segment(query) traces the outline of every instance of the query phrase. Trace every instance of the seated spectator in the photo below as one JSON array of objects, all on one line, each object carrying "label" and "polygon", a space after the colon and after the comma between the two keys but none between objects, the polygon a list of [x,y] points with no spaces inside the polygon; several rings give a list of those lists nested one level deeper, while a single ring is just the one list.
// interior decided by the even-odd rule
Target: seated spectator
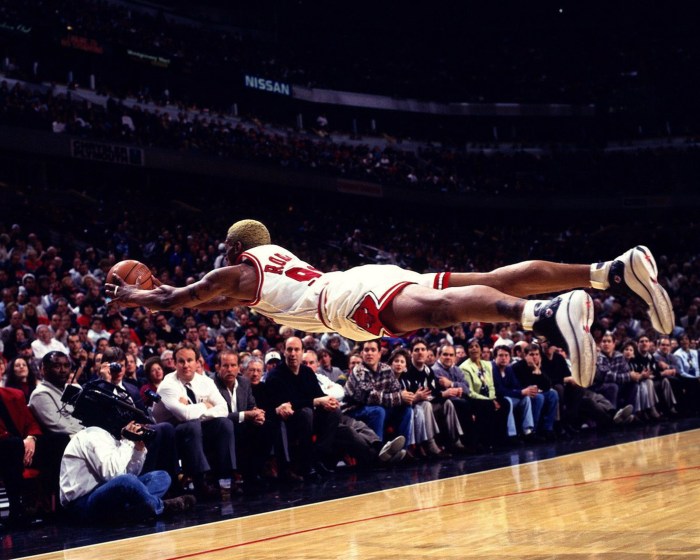
[{"label": "seated spectator", "polygon": [[[203,498],[219,497],[231,488],[231,478],[236,465],[234,428],[228,417],[227,405],[213,381],[207,376],[196,373],[200,356],[197,346],[184,343],[175,350],[176,371],[166,375],[157,390],[162,400],[154,405],[153,412],[155,419],[160,422],[169,422],[175,426],[178,455],[182,461],[184,473],[192,478],[196,492]],[[209,473],[220,483],[218,492],[206,479]]]},{"label": "seated spectator", "polygon": [[41,360],[47,352],[54,350],[68,354],[68,349],[63,344],[54,338],[48,325],[39,325],[36,329],[36,337],[32,342],[32,352],[34,352],[34,356],[37,360]]},{"label": "seated spectator", "polygon": [[173,350],[167,349],[162,352],[160,356],[160,360],[162,365],[164,374],[166,375],[171,372],[176,370],[174,357]]},{"label": "seated spectator", "polygon": [[[463,433],[454,404],[452,400],[443,398],[442,391],[429,363],[429,356],[434,356],[434,352],[427,347],[424,339],[415,336],[410,343],[410,356],[407,369],[402,378],[402,386],[414,393],[414,404],[417,399],[427,401],[432,409],[432,413],[438,425],[438,429],[433,438],[439,438],[448,447],[455,448]],[[443,450],[438,446],[433,447],[428,441],[429,455],[440,457],[448,456],[449,452]],[[427,420],[430,413],[427,409],[425,415]],[[436,447],[440,450],[436,455]],[[422,399],[421,394],[427,397]],[[432,364],[436,363],[433,358]],[[416,411],[414,405],[414,416]]]},{"label": "seated spectator", "polygon": [[22,357],[17,357],[8,364],[6,374],[4,386],[20,390],[25,397],[25,402],[27,402],[38,384],[37,375],[35,370],[33,361]]},{"label": "seated spectator", "polygon": [[103,320],[101,316],[95,315],[91,317],[90,328],[87,333],[87,337],[93,346],[97,347],[99,339],[105,339],[108,346],[111,335],[105,328]]},{"label": "seated spectator", "polygon": [[[45,455],[42,467],[42,477],[48,482],[47,487],[58,492],[58,482],[61,458],[70,438],[83,428],[82,423],[72,416],[73,406],[62,401],[62,394],[72,375],[70,369],[70,361],[64,353],[57,351],[51,351],[45,355],[42,361],[43,379],[32,394],[29,401],[29,407],[41,426],[44,433],[42,441],[45,448]],[[72,384],[76,389],[80,389],[79,384]]]},{"label": "seated spectator", "polygon": [[333,366],[345,371],[348,367],[348,354],[343,349],[343,339],[338,333],[330,333],[327,338],[327,342],[325,347],[331,354],[331,362]]},{"label": "seated spectator", "polygon": [[31,467],[41,463],[41,449],[42,445],[39,439],[42,433],[39,425],[27,406],[22,392],[12,388],[0,388],[0,475],[3,479],[9,503],[9,516],[6,523],[12,526],[25,525],[30,521],[25,512],[25,505],[22,500],[23,472],[25,467]]},{"label": "seated spectator", "polygon": [[262,460],[263,468],[258,472],[265,478],[277,478],[278,474],[276,462],[276,457],[281,457],[284,464],[288,464],[290,460],[289,456],[286,425],[280,421],[274,409],[268,387],[262,382],[264,367],[263,361],[259,358],[251,357],[242,362],[242,372],[250,382],[252,392],[257,406],[265,411],[265,420],[258,438],[252,439],[251,460],[255,463]]},{"label": "seated spectator", "polygon": [[123,381],[132,385],[138,390],[139,390],[146,380],[138,375],[143,371],[139,369],[137,363],[137,357],[133,354],[129,352],[123,352],[125,364],[125,367],[123,375]]},{"label": "seated spectator", "polygon": [[144,403],[147,408],[152,408],[155,402],[149,392],[153,393],[157,393],[159,386],[163,379],[165,374],[161,360],[161,358],[157,356],[152,357],[147,359],[144,365],[144,374],[146,382],[139,390],[140,395]]},{"label": "seated spectator", "polygon": [[472,401],[472,409],[475,416],[476,428],[481,446],[487,449],[491,449],[504,443],[507,436],[507,422],[510,411],[510,402],[504,398],[497,396],[493,379],[493,373],[491,363],[481,359],[481,346],[478,339],[471,339],[467,346],[468,359],[459,366],[465,377],[470,389],[468,396]]},{"label": "seated spectator", "polygon": [[[676,405],[681,401],[683,396],[679,372],[680,368],[677,357],[672,354],[671,349],[671,339],[666,336],[661,336],[657,341],[657,349],[652,356],[658,368],[658,377],[654,382],[658,397],[664,404],[670,415],[674,415],[678,412]],[[643,353],[643,348],[647,348],[647,344],[642,344],[640,338],[640,353]],[[685,408],[686,403],[680,402],[679,406]],[[672,388],[669,394],[667,387]]]},{"label": "seated spectator", "polygon": [[[455,347],[450,344],[443,344],[438,350],[438,358],[431,368],[437,380],[443,399],[449,399],[455,409],[460,427],[463,433],[462,439],[467,442],[471,451],[476,447],[476,434],[471,409],[471,402],[467,396],[470,390],[462,372],[456,365],[456,354]],[[464,447],[463,442],[459,439],[452,444],[448,443],[448,451],[461,451]]]},{"label": "seated spectator", "polygon": [[228,417],[233,424],[235,435],[237,463],[239,471],[243,476],[244,482],[252,482],[256,480],[263,467],[265,457],[251,452],[254,447],[253,441],[261,437],[266,415],[265,410],[256,405],[249,379],[239,375],[238,353],[225,349],[218,353],[215,365],[216,376],[215,382],[228,407]]},{"label": "seated spectator", "polygon": [[636,393],[638,386],[631,381],[628,363],[620,352],[615,350],[615,343],[611,333],[607,333],[602,336],[596,364],[596,370],[593,382],[589,389],[604,395],[615,407],[634,403],[637,397]]},{"label": "seated spectator", "polygon": [[558,393],[554,390],[552,381],[542,368],[542,355],[540,347],[534,343],[527,346],[525,358],[512,367],[521,386],[526,387],[531,390],[528,396],[532,401],[532,414],[536,433],[547,440],[551,441],[555,439],[554,422],[558,415]]},{"label": "seated spectator", "polygon": [[72,406],[63,402],[61,398],[65,387],[70,384],[79,390],[80,384],[69,382],[72,375],[70,369],[70,360],[64,353],[57,351],[51,351],[45,355],[42,361],[42,366],[44,377],[30,397],[29,406],[42,427],[45,433],[65,436],[65,444],[72,435],[83,429],[83,425],[77,419],[72,416]]},{"label": "seated spectator", "polygon": [[332,462],[335,437],[340,418],[339,401],[323,393],[312,370],[302,364],[302,343],[298,337],[290,337],[285,342],[285,360],[267,375],[265,383],[270,393],[270,397],[276,415],[286,425],[289,442],[291,465],[284,466],[285,476],[294,480],[300,477],[306,479],[329,473],[336,464]]},{"label": "seated spectator", "polygon": [[683,400],[686,404],[685,409],[689,414],[696,415],[700,414],[700,367],[698,361],[698,351],[690,347],[690,337],[686,334],[681,334],[678,338],[679,347],[673,354],[677,359],[679,378],[681,390],[684,396]]},{"label": "seated spectator", "polygon": [[385,442],[386,428],[391,427],[394,434],[404,436],[406,442],[410,441],[412,421],[412,396],[402,388],[399,381],[387,364],[380,362],[380,344],[378,340],[360,342],[360,353],[361,361],[348,375],[348,379],[345,385],[345,403],[344,412],[354,418],[362,421],[372,428],[380,439]]},{"label": "seated spectator", "polygon": [[181,333],[170,324],[165,314],[159,312],[155,317],[156,338],[163,340],[169,345],[175,345],[179,343],[183,340]]},{"label": "seated spectator", "polygon": [[67,338],[68,350],[68,355],[71,365],[71,376],[74,381],[78,383],[84,383],[88,381],[88,375],[92,365],[87,351],[82,345],[78,334],[69,334]]},{"label": "seated spectator", "polygon": [[495,346],[495,359],[492,365],[496,395],[507,399],[511,405],[511,411],[508,418],[508,436],[513,437],[518,434],[515,417],[517,413],[520,427],[520,434],[526,439],[533,439],[535,430],[535,424],[532,411],[532,398],[537,397],[537,389],[535,385],[523,387],[510,363],[511,356],[509,346],[504,344]]},{"label": "seated spectator", "polygon": [[264,377],[266,376],[266,374],[276,368],[282,361],[280,353],[275,350],[269,350],[264,356],[264,362],[266,370]]},{"label": "seated spectator", "polygon": [[[421,385],[417,382],[407,378],[408,365],[410,361],[410,355],[404,348],[398,348],[391,355],[388,362],[392,372],[399,381],[403,390],[411,396],[412,420],[411,438],[407,441],[408,445],[407,453],[413,458],[426,458],[430,456],[439,456],[444,452],[436,445],[435,436],[439,433],[439,429],[430,400],[432,393],[430,389]],[[425,346],[421,338],[420,343]]]},{"label": "seated spectator", "polygon": [[[381,441],[374,431],[362,422],[342,413],[335,439],[335,451],[339,459],[350,460],[350,464],[356,463],[361,466],[368,466],[378,463],[397,463],[404,459],[406,453],[404,436],[399,436],[382,445]],[[322,390],[327,396],[335,398],[342,404],[345,395],[343,386],[332,381],[320,371],[317,353],[310,349],[304,352],[302,362],[314,372]]]},{"label": "seated spectator", "polygon": [[332,365],[332,357],[330,351],[322,347],[318,352],[318,359],[319,361],[318,366],[319,372],[327,377],[336,384],[343,374],[343,370]]},{"label": "seated spectator", "polygon": [[658,400],[654,387],[651,370],[642,362],[640,354],[634,341],[628,340],[622,344],[622,353],[629,366],[631,380],[639,386],[637,393],[637,398],[634,404],[635,416],[641,420],[658,420],[660,416],[656,408]]}]

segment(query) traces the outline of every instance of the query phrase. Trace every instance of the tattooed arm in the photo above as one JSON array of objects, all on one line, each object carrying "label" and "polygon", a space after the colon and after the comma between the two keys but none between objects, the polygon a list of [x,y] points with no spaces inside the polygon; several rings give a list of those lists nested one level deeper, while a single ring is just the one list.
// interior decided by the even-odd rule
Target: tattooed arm
[{"label": "tattooed arm", "polygon": [[141,290],[136,286],[126,285],[119,278],[115,284],[105,284],[105,294],[122,305],[143,306],[153,310],[171,310],[177,307],[197,308],[204,310],[226,309],[254,298],[257,281],[256,273],[252,267],[241,265],[237,265],[216,269],[210,272],[200,280],[188,286],[179,288],[163,285],[157,287],[151,290]]}]

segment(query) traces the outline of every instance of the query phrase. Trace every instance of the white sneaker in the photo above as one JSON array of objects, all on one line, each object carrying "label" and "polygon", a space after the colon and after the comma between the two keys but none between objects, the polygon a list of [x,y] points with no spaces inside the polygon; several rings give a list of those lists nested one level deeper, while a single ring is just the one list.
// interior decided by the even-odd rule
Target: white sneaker
[{"label": "white sneaker", "polygon": [[571,370],[572,376],[580,386],[587,387],[592,384],[595,373],[596,351],[595,343],[590,333],[590,329],[594,316],[593,303],[589,295],[582,290],[576,290],[557,297],[549,301],[536,302],[534,310],[536,318],[533,324],[532,330],[536,335],[544,337],[553,344],[564,348],[567,352],[572,364]]},{"label": "white sneaker", "polygon": [[625,423],[631,416],[633,412],[633,406],[630,404],[618,410],[615,415],[613,419],[614,423],[618,424]]},{"label": "white sneaker", "polygon": [[640,245],[629,250],[612,262],[608,275],[608,281],[610,285],[610,291],[624,295],[633,294],[642,299],[648,307],[648,312],[654,329],[662,333],[670,334],[674,327],[674,314],[670,299],[667,293],[657,280],[658,272],[655,260],[650,251],[647,247]]},{"label": "white sneaker", "polygon": [[402,434],[392,440],[388,441],[382,448],[379,453],[378,457],[380,461],[385,462],[391,460],[405,445],[405,438]]}]

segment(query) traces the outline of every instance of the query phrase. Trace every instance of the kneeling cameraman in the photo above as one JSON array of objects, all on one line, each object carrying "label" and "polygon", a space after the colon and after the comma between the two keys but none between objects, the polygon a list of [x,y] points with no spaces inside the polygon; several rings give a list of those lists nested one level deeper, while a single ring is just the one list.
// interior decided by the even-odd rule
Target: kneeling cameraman
[{"label": "kneeling cameraman", "polygon": [[195,503],[194,496],[187,495],[165,500],[161,499],[171,485],[171,478],[166,471],[156,470],[140,475],[147,453],[143,426],[131,420],[122,429],[118,435],[94,424],[77,433],[66,447],[61,465],[60,478],[60,501],[66,510],[82,521],[111,521],[116,519],[141,520],[164,514],[179,512],[189,508]]},{"label": "kneeling cameraman", "polygon": [[114,391],[115,396],[126,401],[144,414],[143,420],[148,422],[147,428],[153,432],[153,436],[147,441],[148,454],[142,472],[148,472],[154,470],[164,470],[169,474],[173,482],[171,493],[175,495],[183,493],[177,483],[177,478],[179,466],[176,443],[174,426],[168,422],[159,423],[155,422],[141,397],[140,392],[136,386],[124,380],[126,361],[124,352],[120,348],[110,347],[104,351],[99,372],[103,379],[115,386]]}]

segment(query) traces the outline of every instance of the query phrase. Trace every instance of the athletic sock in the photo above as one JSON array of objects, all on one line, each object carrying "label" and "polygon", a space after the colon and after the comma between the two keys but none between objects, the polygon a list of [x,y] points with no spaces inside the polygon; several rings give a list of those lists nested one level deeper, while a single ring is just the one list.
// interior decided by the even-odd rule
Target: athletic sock
[{"label": "athletic sock", "polygon": [[593,263],[590,268],[590,279],[591,287],[600,290],[606,290],[609,286],[608,277],[610,268],[612,261]]},{"label": "athletic sock", "polygon": [[542,303],[542,300],[526,300],[523,310],[522,317],[520,322],[525,330],[532,330],[534,323],[538,318],[535,312],[535,306]]}]

